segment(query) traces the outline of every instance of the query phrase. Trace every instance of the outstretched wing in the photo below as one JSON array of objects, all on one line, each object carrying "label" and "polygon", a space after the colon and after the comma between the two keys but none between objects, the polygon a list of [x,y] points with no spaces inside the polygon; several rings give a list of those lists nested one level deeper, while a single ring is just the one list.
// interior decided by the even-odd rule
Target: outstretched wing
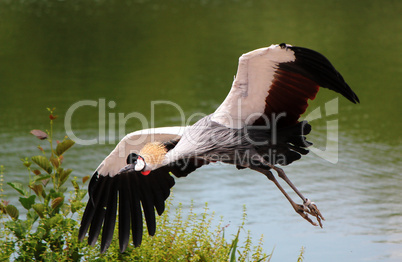
[{"label": "outstretched wing", "polygon": [[115,148],[101,163],[96,170],[100,175],[107,176],[113,176],[117,174],[122,168],[126,166],[126,161],[127,157],[130,153],[134,153],[139,154],[140,150],[144,147],[144,145],[150,142],[164,142],[176,140],[179,140],[187,127],[181,126],[176,126],[174,127],[167,127],[147,129],[137,131],[126,135],[118,144]]},{"label": "outstretched wing", "polygon": [[154,235],[156,230],[155,213],[154,208],[160,216],[164,211],[165,207],[164,203],[170,193],[170,189],[175,183],[168,170],[161,168],[151,172],[147,177],[138,172],[134,172],[122,174],[118,174],[114,176],[102,176],[97,173],[94,174],[89,185],[89,199],[81,222],[81,226],[79,232],[79,240],[83,240],[89,228],[89,234],[88,243],[93,246],[96,242],[103,226],[101,246],[101,253],[105,252],[110,245],[112,240],[116,221],[117,205],[117,199],[119,199],[119,231],[120,251],[124,252],[128,245],[131,225],[133,242],[135,246],[140,246],[143,232],[143,223],[141,205],[144,213],[149,235]]},{"label": "outstretched wing", "polygon": [[242,55],[239,60],[238,72],[227,97],[213,115],[212,120],[231,128],[240,128],[246,125],[264,125],[274,118],[279,118],[277,124],[283,127],[295,124],[308,107],[308,99],[314,99],[320,86],[328,88],[341,94],[354,103],[359,102],[358,98],[348,85],[340,74],[324,56],[317,52],[310,49],[281,44],[255,50]]},{"label": "outstretched wing", "polygon": [[175,183],[171,173],[178,177],[185,176],[207,163],[191,159],[183,159],[173,163],[168,166],[164,166],[152,171],[147,177],[138,172],[122,173],[118,172],[126,165],[126,159],[128,154],[139,151],[143,145],[151,141],[157,141],[165,143],[168,150],[173,149],[181,137],[182,128],[164,128],[140,131],[127,135],[116,147],[114,151],[105,159],[92,176],[88,189],[89,199],[83,215],[79,232],[79,240],[82,241],[89,229],[88,244],[95,245],[102,228],[101,253],[105,252],[112,242],[116,221],[116,215],[118,211],[119,229],[119,237],[120,251],[124,252],[128,246],[131,229],[134,246],[139,246],[142,240],[143,228],[142,211],[144,215],[149,235],[154,235],[156,230],[155,209],[160,216],[165,210],[165,201],[168,197],[171,189]]}]

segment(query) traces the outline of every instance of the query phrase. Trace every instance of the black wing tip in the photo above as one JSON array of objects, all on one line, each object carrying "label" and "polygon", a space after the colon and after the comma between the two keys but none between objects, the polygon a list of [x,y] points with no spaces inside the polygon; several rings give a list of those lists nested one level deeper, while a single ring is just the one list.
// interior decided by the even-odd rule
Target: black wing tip
[{"label": "black wing tip", "polygon": [[102,248],[101,249],[100,253],[103,254],[107,251],[108,247],[106,249]]},{"label": "black wing tip", "polygon": [[82,217],[78,235],[78,239],[80,242],[84,240],[85,237],[92,222],[96,208],[95,200],[95,196],[94,194],[98,185],[98,174],[99,173],[95,172],[92,177],[88,186],[88,191],[89,199]]},{"label": "black wing tip", "polygon": [[355,104],[360,103],[360,101],[356,94],[349,88],[350,92],[348,92],[347,96],[345,93],[341,93],[340,91],[340,93],[351,102]]},{"label": "black wing tip", "polygon": [[80,226],[78,236],[78,241],[81,242],[83,241],[86,235],[87,230],[84,231],[82,226]]},{"label": "black wing tip", "polygon": [[352,99],[348,99],[355,104],[360,103],[360,101],[357,95],[352,91],[353,94]]},{"label": "black wing tip", "polygon": [[164,202],[170,194],[170,189],[174,184],[174,178],[169,174],[170,168],[166,167],[153,171],[150,175],[146,177],[139,173],[120,174],[113,177],[100,175],[96,171],[89,184],[88,189],[89,199],[81,221],[78,237],[78,241],[83,241],[89,231],[87,240],[89,245],[95,246],[101,232],[101,237],[100,254],[105,253],[110,246],[113,239],[113,233],[115,229],[117,206],[117,198],[119,198],[119,248],[121,253],[125,252],[130,242],[130,230],[134,247],[139,247],[142,242],[143,233],[142,212],[144,213],[149,236],[155,235],[156,231],[156,222],[155,209],[160,216],[164,211],[165,207]]},{"label": "black wing tip", "polygon": [[124,253],[126,250],[128,246],[128,241],[121,241],[120,239],[119,244],[119,249],[120,253]]},{"label": "black wing tip", "polygon": [[133,241],[134,247],[140,247],[142,242],[142,234],[137,234],[137,238],[136,236]]},{"label": "black wing tip", "polygon": [[355,104],[358,103],[360,103],[360,101],[357,95],[356,94],[344,80],[340,73],[334,69],[336,72],[340,81],[339,80],[339,84],[341,87],[343,83],[343,88],[340,88],[340,91],[336,90],[335,91],[341,94],[350,101]]},{"label": "black wing tip", "polygon": [[359,98],[355,95],[355,96],[351,98],[347,98],[348,100],[355,104],[361,103],[360,102]]},{"label": "black wing tip", "polygon": [[279,45],[282,48],[286,48],[291,50],[294,52],[296,59],[296,63],[300,62],[304,64],[305,70],[309,72],[308,77],[315,81],[321,86],[332,90],[341,94],[350,101],[355,104],[360,102],[359,98],[349,86],[343,78],[341,74],[337,71],[330,61],[322,54],[314,50],[298,46],[291,46],[283,43]]},{"label": "black wing tip", "polygon": [[117,194],[116,179],[109,176],[101,176],[95,171],[88,186],[88,191],[89,199],[82,217],[78,235],[78,239],[80,242],[84,240],[89,229],[87,242],[91,246],[95,246],[103,226],[101,249],[101,253],[105,253],[112,241],[116,214]]}]

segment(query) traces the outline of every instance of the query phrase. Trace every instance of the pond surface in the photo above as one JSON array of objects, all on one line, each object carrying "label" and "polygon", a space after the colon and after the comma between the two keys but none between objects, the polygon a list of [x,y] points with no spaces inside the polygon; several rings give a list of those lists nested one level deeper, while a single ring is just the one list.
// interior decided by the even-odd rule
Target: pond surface
[{"label": "pond surface", "polygon": [[[178,1],[173,3],[162,1],[37,1],[1,1],[0,10],[0,164],[5,166],[5,182],[27,180],[20,158],[38,154],[38,141],[28,133],[32,128],[46,129],[48,124],[46,107],[57,107],[56,134],[61,140],[67,132],[64,121],[70,108],[83,100],[87,105],[78,108],[71,116],[71,128],[81,140],[97,139],[97,143],[77,146],[66,154],[66,164],[78,178],[90,174],[124,134],[148,126],[137,117],[128,117],[130,113],[138,113],[155,126],[181,125],[181,112],[190,123],[204,114],[212,113],[226,96],[237,68],[237,60],[242,53],[272,44],[284,42],[314,49],[326,55],[360,98],[361,104],[354,105],[330,91],[322,89],[305,114],[311,117],[316,109],[323,115],[312,122],[313,130],[309,138],[315,145],[316,150],[284,170],[304,194],[317,203],[325,218],[323,229],[311,226],[297,215],[276,187],[262,175],[248,170],[239,171],[231,166],[214,164],[203,168],[184,179],[178,179],[174,191],[174,206],[181,202],[187,210],[193,199],[196,212],[202,212],[205,201],[217,217],[223,216],[229,234],[235,234],[240,223],[244,204],[247,208],[246,230],[250,230],[255,243],[264,234],[264,248],[269,254],[275,246],[273,261],[295,261],[302,246],[306,248],[304,261],[402,261],[402,137],[401,132],[402,34],[402,1],[199,1]],[[338,124],[336,140],[326,144],[330,123]],[[336,103],[337,113],[326,117],[325,105],[330,102]],[[18,198],[8,186],[4,192],[14,204]],[[330,162],[318,155],[328,148]],[[151,101],[173,101],[152,107]],[[106,116],[106,121],[99,121],[101,113]],[[172,104],[180,105],[181,111]]]}]

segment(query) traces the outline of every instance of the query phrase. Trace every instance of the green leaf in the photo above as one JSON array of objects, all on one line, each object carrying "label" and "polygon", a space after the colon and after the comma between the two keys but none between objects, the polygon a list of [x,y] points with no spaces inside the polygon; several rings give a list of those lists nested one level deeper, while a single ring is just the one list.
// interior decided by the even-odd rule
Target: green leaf
[{"label": "green leaf", "polygon": [[19,200],[22,205],[25,209],[29,210],[35,202],[36,195],[32,195],[29,197],[20,197]]},{"label": "green leaf", "polygon": [[56,148],[56,155],[59,156],[61,155],[76,143],[74,141],[70,139],[67,139],[63,141],[58,144]]},{"label": "green leaf", "polygon": [[6,211],[9,216],[14,220],[18,219],[19,215],[19,212],[17,208],[13,205],[7,205],[6,207]]},{"label": "green leaf", "polygon": [[44,239],[48,237],[47,233],[48,235],[48,233],[46,229],[46,228],[41,225],[40,224],[37,228],[37,229],[35,233],[39,239]]},{"label": "green leaf", "polygon": [[230,250],[230,262],[236,262],[236,251],[239,239],[240,229],[239,227],[239,229],[236,236],[231,245]]},{"label": "green leaf", "polygon": [[58,197],[63,197],[63,193],[62,192],[58,192],[53,189],[51,189],[49,193],[51,198],[54,199]]},{"label": "green leaf", "polygon": [[85,189],[80,189],[76,191],[76,196],[77,200],[81,200],[80,201],[84,198],[87,193],[87,190]]},{"label": "green leaf", "polygon": [[72,182],[74,188],[77,190],[79,189],[79,187],[78,183],[74,180],[70,181]]},{"label": "green leaf", "polygon": [[88,175],[82,178],[82,182],[85,184],[88,179],[89,181],[90,176]]},{"label": "green leaf", "polygon": [[65,183],[72,171],[72,169],[66,169],[68,170],[63,170],[60,174],[59,186],[63,185]]},{"label": "green leaf", "polygon": [[44,189],[42,185],[40,184],[36,184],[28,186],[34,191],[37,196],[42,197],[43,197],[43,193]]},{"label": "green leaf", "polygon": [[36,176],[34,181],[37,182],[43,180],[48,179],[52,176],[48,175],[39,175],[41,176]]},{"label": "green leaf", "polygon": [[1,213],[6,214],[7,213],[6,210],[6,206],[4,202],[0,202],[0,216],[1,214]]},{"label": "green leaf", "polygon": [[23,163],[25,167],[29,168],[30,167],[32,163],[26,160],[24,160]]},{"label": "green leaf", "polygon": [[46,221],[46,225],[50,228],[52,228],[56,225],[60,223],[63,219],[61,215],[60,214],[56,214],[56,215],[52,217]]},{"label": "green leaf", "polygon": [[83,202],[75,200],[76,201],[72,201],[71,204],[71,209],[72,213],[74,213],[81,209],[85,204]]},{"label": "green leaf", "polygon": [[37,211],[35,211],[31,209],[31,211],[30,209],[27,213],[27,221],[28,219],[31,223],[31,225],[37,221],[38,217],[39,217],[37,213],[35,212]]},{"label": "green leaf", "polygon": [[17,191],[22,195],[24,195],[24,196],[28,194],[27,192],[24,188],[22,184],[20,183],[15,182],[15,183],[8,182],[7,184],[9,185]]},{"label": "green leaf", "polygon": [[29,226],[28,223],[28,221],[20,220],[16,220],[12,221],[9,221],[5,223],[5,226],[13,232],[15,236],[19,239],[25,238],[26,233],[27,234]]},{"label": "green leaf", "polygon": [[38,242],[37,242],[34,248],[35,251],[34,252],[35,260],[37,261],[41,261],[43,258],[46,251],[46,245],[44,244],[40,241]]},{"label": "green leaf", "polygon": [[64,201],[64,197],[58,197],[54,199],[53,199],[51,203],[51,207],[52,209],[56,209],[58,207],[62,204],[63,204]]},{"label": "green leaf", "polygon": [[58,168],[60,164],[60,162],[58,158],[54,156],[51,156],[49,159],[52,165],[56,168]]},{"label": "green leaf", "polygon": [[36,203],[38,204],[33,204],[32,207],[36,212],[39,216],[39,217],[44,218],[45,206],[45,205],[41,203]]},{"label": "green leaf", "polygon": [[34,156],[31,158],[34,163],[35,163],[45,171],[49,174],[52,172],[52,166],[49,160],[44,156],[38,155],[39,156]]}]

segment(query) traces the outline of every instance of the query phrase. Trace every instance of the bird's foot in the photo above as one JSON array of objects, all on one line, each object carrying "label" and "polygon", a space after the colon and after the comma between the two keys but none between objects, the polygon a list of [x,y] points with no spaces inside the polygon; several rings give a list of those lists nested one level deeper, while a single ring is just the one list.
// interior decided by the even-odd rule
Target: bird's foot
[{"label": "bird's foot", "polygon": [[321,228],[322,228],[322,220],[325,220],[315,203],[306,198],[303,204],[302,205],[294,203],[293,205],[292,205],[296,212],[310,223],[315,226],[319,226],[315,222],[311,220],[311,218],[307,215],[309,214],[315,217],[316,217],[318,223]]}]

